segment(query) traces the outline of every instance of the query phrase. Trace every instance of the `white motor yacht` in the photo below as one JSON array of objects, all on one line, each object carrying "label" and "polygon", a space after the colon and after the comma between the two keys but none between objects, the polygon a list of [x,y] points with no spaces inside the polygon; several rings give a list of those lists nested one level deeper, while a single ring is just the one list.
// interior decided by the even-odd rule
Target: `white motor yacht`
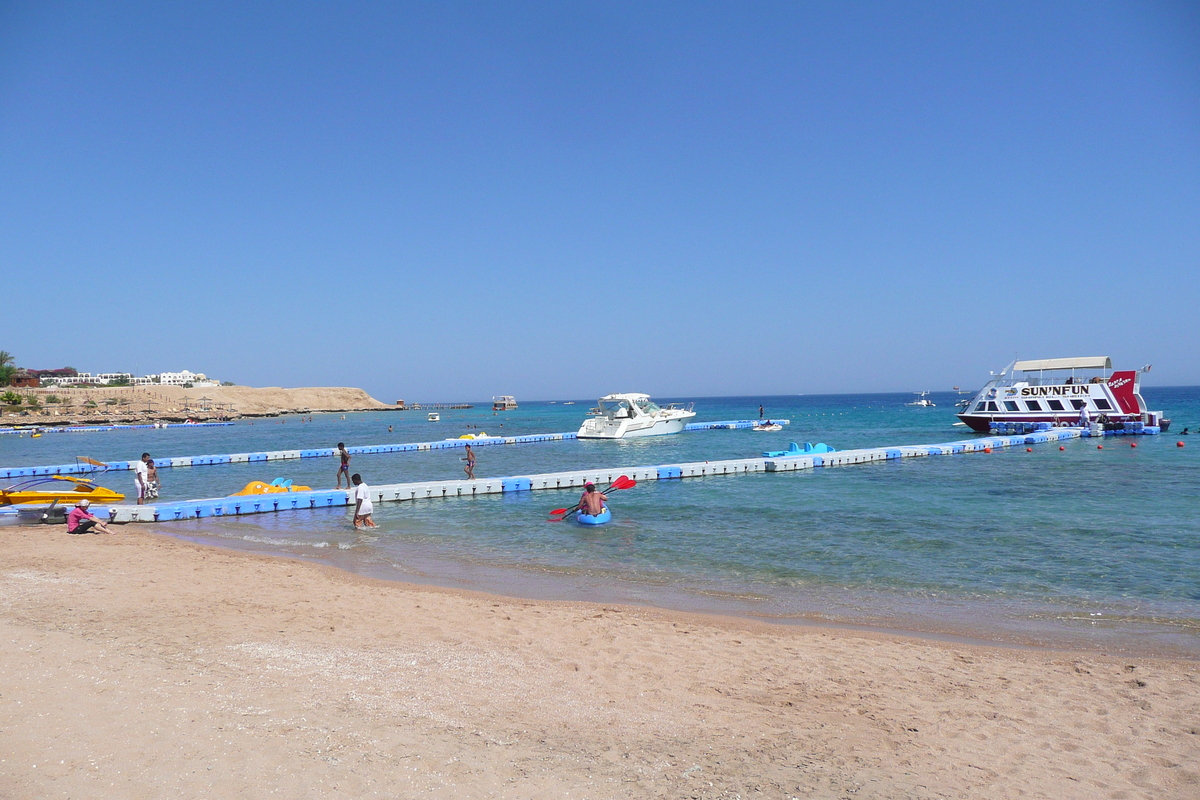
[{"label": "white motor yacht", "polygon": [[681,433],[688,421],[696,415],[690,403],[686,408],[679,404],[671,404],[663,408],[651,401],[648,395],[636,393],[610,394],[599,399],[597,409],[599,413],[584,421],[577,434],[580,439],[617,439]]},{"label": "white motor yacht", "polygon": [[918,395],[918,399],[905,404],[908,406],[921,407],[936,407],[936,404],[931,400],[927,399],[928,392],[920,392],[918,393],[914,393]]}]

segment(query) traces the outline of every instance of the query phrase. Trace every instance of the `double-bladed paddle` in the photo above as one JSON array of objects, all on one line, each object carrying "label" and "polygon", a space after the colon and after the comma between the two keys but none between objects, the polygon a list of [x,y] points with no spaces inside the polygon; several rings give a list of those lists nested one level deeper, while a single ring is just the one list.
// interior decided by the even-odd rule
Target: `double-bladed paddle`
[{"label": "double-bladed paddle", "polygon": [[[608,492],[633,488],[638,483],[624,475],[621,475],[608,487],[600,493],[607,494]],[[574,508],[569,509],[565,508],[555,509],[550,512],[551,519],[548,521],[563,521],[580,510],[577,504]]]}]

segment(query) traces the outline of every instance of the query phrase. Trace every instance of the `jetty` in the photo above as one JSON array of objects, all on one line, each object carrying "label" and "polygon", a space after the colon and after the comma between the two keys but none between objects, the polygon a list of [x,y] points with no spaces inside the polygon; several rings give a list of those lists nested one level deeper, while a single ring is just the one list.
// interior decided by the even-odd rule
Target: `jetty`
[{"label": "jetty", "polygon": [[[468,480],[440,480],[370,486],[371,500],[378,503],[457,498],[525,491],[579,489],[589,481],[600,485],[610,483],[622,474],[638,481],[646,481],[788,472],[876,463],[899,459],[986,453],[1010,447],[1059,442],[1095,435],[1091,429],[1073,427],[1039,431],[1025,435],[992,436],[938,444],[866,448],[808,455],[604,468]],[[146,505],[117,505],[92,511],[115,522],[166,522],[179,520],[352,506],[352,493],[344,490],[322,490],[230,497]]]},{"label": "jetty", "polygon": [[[421,443],[387,444],[348,447],[347,451],[352,455],[428,451],[473,446],[510,445],[569,440],[578,438],[575,432],[565,432],[508,437],[492,436],[447,439]],[[155,464],[158,469],[202,466],[223,464],[289,460],[302,458],[331,457],[339,454],[336,448],[307,449],[229,454],[169,457],[154,457]],[[89,473],[95,471],[95,467],[83,463],[23,467],[0,467],[0,479],[6,479]],[[752,428],[757,422],[749,419],[695,423],[685,426],[685,431]],[[135,461],[109,461],[106,471],[128,471],[134,468]],[[787,424],[787,420],[779,420],[779,424]],[[186,424],[181,427],[195,427]]]}]

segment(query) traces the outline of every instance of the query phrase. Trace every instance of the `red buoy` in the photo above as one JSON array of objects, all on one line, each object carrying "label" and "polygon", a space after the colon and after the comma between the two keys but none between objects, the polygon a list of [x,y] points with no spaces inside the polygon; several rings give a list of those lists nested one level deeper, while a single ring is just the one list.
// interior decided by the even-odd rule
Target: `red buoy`
[{"label": "red buoy", "polygon": [[989,447],[985,447],[984,450],[985,453],[989,453],[989,455],[992,451],[993,450]]},{"label": "red buoy", "polygon": [[1103,449],[1103,445],[1097,445],[1097,449]]},{"label": "red buoy", "polygon": [[1027,452],[1032,452],[1032,448],[1028,448],[1027,446],[1026,451]]},{"label": "red buoy", "polygon": [[1064,451],[1065,449],[1065,447],[1064,446],[1060,446],[1059,449],[1060,451]]},{"label": "red buoy", "polygon": [[1183,441],[1177,441],[1177,447],[1179,447],[1181,448],[1185,446]]},{"label": "red buoy", "polygon": [[1131,444],[1131,448],[1135,448],[1137,447],[1137,443],[1136,442],[1132,442]]}]

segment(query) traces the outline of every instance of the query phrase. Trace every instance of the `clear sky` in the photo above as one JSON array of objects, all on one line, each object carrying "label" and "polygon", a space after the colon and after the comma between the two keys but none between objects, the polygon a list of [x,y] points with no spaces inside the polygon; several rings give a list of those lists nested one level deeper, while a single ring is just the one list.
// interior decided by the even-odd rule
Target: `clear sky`
[{"label": "clear sky", "polygon": [[1111,355],[1119,368],[1155,363],[1147,384],[1200,384],[1200,11],[1195,3],[1018,3],[88,3],[0,2],[0,343],[22,366],[145,373],[186,368],[247,385],[359,385],[386,402],[477,400],[500,394],[556,400],[635,390],[662,396],[936,390],[977,385],[1013,358]]}]

